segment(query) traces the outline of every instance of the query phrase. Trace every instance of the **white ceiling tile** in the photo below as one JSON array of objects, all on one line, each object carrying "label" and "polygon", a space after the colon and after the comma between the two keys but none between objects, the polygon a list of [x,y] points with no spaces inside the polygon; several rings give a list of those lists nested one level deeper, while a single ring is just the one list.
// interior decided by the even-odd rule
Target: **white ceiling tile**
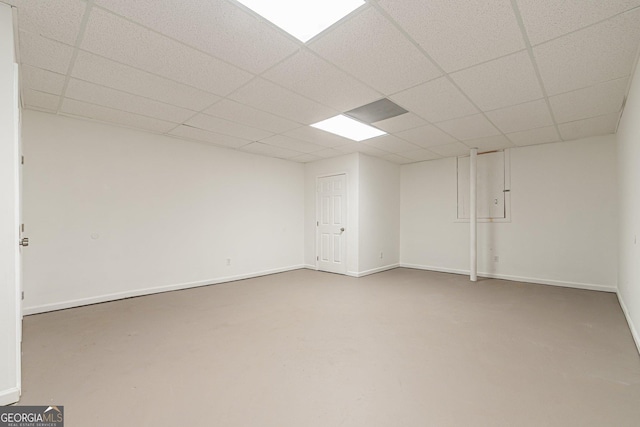
[{"label": "white ceiling tile", "polygon": [[380,4],[439,65],[448,72],[460,69],[508,54],[525,48],[523,38],[513,9],[509,0],[428,0],[406,0],[402,1],[380,0]]},{"label": "white ceiling tile", "polygon": [[497,135],[501,132],[493,126],[482,114],[477,114],[475,115],[455,119],[437,124],[438,127],[461,141]]},{"label": "white ceiling tile", "polygon": [[185,124],[198,128],[221,134],[227,135],[251,141],[256,141],[265,138],[270,137],[273,133],[241,124],[205,114],[198,114],[187,121]]},{"label": "white ceiling tile", "polygon": [[342,112],[361,106],[382,98],[382,94],[368,87],[311,52],[305,50],[301,50],[294,55],[266,72],[262,76],[298,93]]},{"label": "white ceiling tile", "polygon": [[66,76],[24,64],[20,67],[20,79],[22,87],[57,95],[61,94],[63,90]]},{"label": "white ceiling tile", "polygon": [[237,149],[252,142],[246,140],[216,133],[184,125],[181,125],[171,131],[168,135],[171,135],[187,139],[203,142],[205,142],[224,147]]},{"label": "white ceiling tile", "polygon": [[275,28],[265,20],[256,17],[231,2],[224,0],[190,1],[160,0],[97,0],[96,3],[130,19],[251,72],[258,74],[282,60],[299,48],[299,44]]},{"label": "white ceiling tile", "polygon": [[367,9],[313,41],[309,47],[334,64],[386,95],[394,93],[440,76],[441,72],[408,40],[391,23],[372,7]]},{"label": "white ceiling tile", "polygon": [[17,0],[13,3],[18,7],[18,17],[19,27],[24,30],[38,34],[42,36],[62,42],[69,45],[75,45],[86,6],[85,1],[75,0],[57,0],[53,1],[33,0]]},{"label": "white ceiling tile", "polygon": [[620,111],[625,96],[627,92],[628,78],[623,78],[599,84],[586,88],[550,97],[549,100],[557,122],[561,123],[599,116]]},{"label": "white ceiling tile", "polygon": [[619,114],[611,114],[572,122],[571,122],[558,125],[563,140],[571,140],[600,135],[612,134],[615,132],[619,118]]},{"label": "white ceiling tile", "polygon": [[117,61],[208,91],[222,95],[228,94],[251,79],[252,75],[238,68],[128,21],[100,9],[94,8],[91,13],[81,47],[87,50]]},{"label": "white ceiling tile", "polygon": [[407,158],[413,161],[424,161],[436,159],[443,157],[431,151],[423,149],[418,149],[420,150],[416,150],[405,152],[398,153],[401,156]]},{"label": "white ceiling tile", "polygon": [[261,110],[256,109],[247,105],[227,99],[223,99],[204,111],[204,113],[240,123],[257,128],[266,130],[275,133],[280,133],[297,128],[301,125],[293,121],[282,118]]},{"label": "white ceiling tile", "polygon": [[58,42],[44,38],[34,33],[23,31],[19,31],[20,47],[20,59],[21,63],[62,74],[66,74],[73,54],[73,48]]},{"label": "white ceiling tile", "polygon": [[303,153],[279,147],[273,146],[259,142],[255,142],[242,147],[240,150],[252,153],[271,157],[275,157],[283,159],[288,159],[293,158],[298,156]]},{"label": "white ceiling tile", "polygon": [[313,153],[313,155],[318,156],[322,158],[327,158],[336,157],[344,155],[344,153],[335,149],[330,148],[326,148],[319,151]]},{"label": "white ceiling tile", "polygon": [[503,132],[508,133],[554,125],[553,120],[549,111],[548,105],[544,99],[542,99],[522,104],[488,112],[486,114],[491,121]]},{"label": "white ceiling tile", "polygon": [[30,89],[22,90],[22,100],[25,107],[33,107],[53,112],[57,110],[60,99],[59,96]]},{"label": "white ceiling tile", "polygon": [[390,153],[362,143],[363,142],[354,142],[352,143],[335,147],[335,149],[345,154],[349,154],[351,153],[358,152],[371,155],[371,156],[380,157],[384,156]]},{"label": "white ceiling tile", "polygon": [[560,141],[560,138],[556,129],[555,126],[542,127],[544,128],[533,129],[511,133],[506,135],[516,146],[523,146],[556,142]]},{"label": "white ceiling tile", "polygon": [[301,154],[301,155],[293,157],[291,157],[287,160],[291,160],[292,162],[305,163],[309,163],[314,162],[320,160],[322,160],[322,157],[315,156],[312,154]]},{"label": "white ceiling tile", "polygon": [[305,124],[312,124],[338,114],[338,112],[315,102],[266,80],[257,77],[256,79],[232,94],[230,98],[236,101],[250,105],[254,107],[283,117],[295,121]]},{"label": "white ceiling tile", "polygon": [[471,102],[448,80],[444,77],[431,81],[396,94],[389,97],[396,103],[413,113],[431,122],[437,122],[459,117],[470,115],[478,112]]},{"label": "white ceiling tile", "polygon": [[141,129],[161,133],[165,133],[176,126],[176,124],[148,117],[87,103],[70,99],[64,99],[60,112],[76,116],[84,117],[129,127]]},{"label": "white ceiling tile", "polygon": [[478,148],[479,152],[485,152],[497,150],[514,147],[514,144],[510,141],[503,135],[495,135],[497,136],[492,136],[465,141],[465,145],[471,148]]},{"label": "white ceiling tile", "polygon": [[467,155],[470,153],[470,149],[464,144],[460,142],[456,142],[438,146],[430,147],[429,150],[434,152],[444,157],[453,157]]},{"label": "white ceiling tile", "polygon": [[593,85],[602,82],[624,77],[630,74],[635,60],[640,36],[640,9],[635,9],[601,23],[538,46],[533,50],[543,81],[549,95],[553,95]]},{"label": "white ceiling tile", "polygon": [[303,153],[312,153],[317,154],[315,153],[326,148],[309,142],[296,139],[281,135],[275,135],[265,139],[263,139],[259,142],[261,142],[274,146],[288,149]]},{"label": "white ceiling tile", "polygon": [[394,134],[398,137],[422,147],[427,147],[437,145],[441,145],[456,141],[456,139],[432,125],[427,125]]},{"label": "white ceiling tile", "polygon": [[451,77],[459,86],[476,104],[481,110],[486,111],[505,107],[541,98],[543,94],[534,69],[527,51],[522,51],[517,53],[498,59],[452,74]]},{"label": "white ceiling tile", "polygon": [[331,148],[339,146],[346,145],[353,143],[353,140],[348,139],[325,131],[308,126],[305,126],[283,133],[287,136]]},{"label": "white ceiling tile", "polygon": [[301,155],[290,158],[289,159],[289,160],[301,163],[308,163],[323,159],[320,157],[310,154],[303,154]]},{"label": "white ceiling tile", "polygon": [[71,74],[74,77],[123,91],[153,99],[185,108],[198,111],[212,104],[221,98],[215,95],[190,86],[160,77],[138,69],[103,58],[88,52],[80,51],[77,56]]},{"label": "white ceiling tile", "polygon": [[381,158],[389,162],[402,165],[403,164],[407,164],[416,162],[416,160],[411,160],[405,157],[395,154],[387,154],[381,157]]},{"label": "white ceiling tile", "polygon": [[421,126],[425,125],[428,123],[419,117],[412,113],[407,113],[387,119],[383,120],[373,123],[375,127],[383,130],[389,133],[394,133],[403,131],[415,128]]},{"label": "white ceiling tile", "polygon": [[373,138],[360,142],[363,144],[391,153],[395,153],[407,151],[412,151],[418,149],[419,147],[413,144],[392,135],[385,135]]},{"label": "white ceiling tile", "polygon": [[573,0],[517,0],[517,1],[530,42],[535,45],[611,17],[627,10],[640,6],[640,0],[617,0],[595,1]]},{"label": "white ceiling tile", "polygon": [[168,104],[129,94],[113,89],[76,79],[70,79],[66,90],[65,97],[77,100],[137,114],[176,123],[180,123],[195,114],[195,112]]}]

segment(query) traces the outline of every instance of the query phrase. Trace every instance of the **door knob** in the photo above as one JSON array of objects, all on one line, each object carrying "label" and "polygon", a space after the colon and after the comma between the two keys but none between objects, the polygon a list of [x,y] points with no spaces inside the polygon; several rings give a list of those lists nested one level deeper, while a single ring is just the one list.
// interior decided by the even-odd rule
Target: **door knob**
[{"label": "door knob", "polygon": [[22,238],[19,242],[20,245],[25,247],[29,246],[29,238]]},{"label": "door knob", "polygon": [[341,230],[340,231],[341,233],[345,231],[345,228],[343,227],[339,229]]}]

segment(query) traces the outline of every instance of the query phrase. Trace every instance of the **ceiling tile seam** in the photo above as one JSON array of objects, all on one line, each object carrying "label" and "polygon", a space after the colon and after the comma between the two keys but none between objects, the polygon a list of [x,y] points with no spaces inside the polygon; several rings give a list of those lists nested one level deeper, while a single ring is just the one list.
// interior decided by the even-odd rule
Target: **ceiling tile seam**
[{"label": "ceiling tile seam", "polygon": [[583,121],[588,120],[610,116],[612,116],[619,113],[619,111],[615,112],[612,112],[603,114],[599,114],[597,115],[579,119],[569,121],[560,123],[560,125],[565,125],[569,124]]},{"label": "ceiling tile seam", "polygon": [[26,105],[22,107],[24,108],[23,109],[31,110],[48,113],[52,114],[56,114],[55,110],[44,108],[46,107],[42,107],[30,105]]},{"label": "ceiling tile seam", "polygon": [[441,74],[437,76],[420,82],[411,86],[409,86],[398,91],[391,93],[387,94],[387,98],[389,98],[406,91],[417,88],[417,87],[434,81],[442,78],[445,77],[445,74]]},{"label": "ceiling tile seam", "polygon": [[510,0],[515,16],[517,22],[527,49],[528,54],[545,101],[548,110],[553,122],[556,131],[559,137],[562,139],[555,114],[551,106],[548,93],[543,80],[537,63],[533,51],[524,23],[519,7],[516,0]]},{"label": "ceiling tile seam", "polygon": [[[225,121],[231,123],[243,126],[251,129],[258,130],[271,133],[271,136],[278,135],[282,133],[278,133],[274,132],[261,128],[260,128],[240,122],[211,114],[204,112],[224,99],[225,100],[228,98],[222,98],[211,104],[198,111],[193,110],[184,108],[189,111],[194,112],[194,114],[190,116],[178,125],[184,125],[193,127],[198,128],[195,126],[191,126],[186,123],[199,115],[203,115]],[[243,105],[247,105],[236,101],[232,101]],[[292,122],[299,123],[289,119],[287,119]],[[301,124],[301,128],[306,125]],[[275,116],[277,115],[270,113]],[[227,135],[230,136],[236,136],[232,135]],[[167,105],[172,105],[171,103]],[[254,106],[250,108],[255,108]],[[205,128],[201,130],[206,130]],[[244,137],[240,139],[245,139]]]},{"label": "ceiling tile seam", "polygon": [[59,113],[65,98],[67,89],[72,71],[79,52],[78,48],[82,42],[91,12],[94,4],[94,0],[88,0],[86,3],[85,10],[80,25],[74,46],[71,59],[66,72],[65,79],[59,101],[56,109],[56,113]]},{"label": "ceiling tile seam", "polygon": [[619,16],[623,15],[636,10],[636,9],[640,9],[640,6],[636,6],[631,8],[602,19],[596,22],[592,23],[571,31],[567,32],[548,40],[530,46],[534,47],[538,47],[552,42],[563,38],[573,34],[600,24],[618,17]]},{"label": "ceiling tile seam", "polygon": [[164,133],[160,136],[164,136],[185,141],[196,143],[210,147],[219,148],[234,151],[241,151],[238,149],[244,147],[247,145],[251,144],[251,143],[243,145],[237,148],[232,148],[228,146],[216,144],[212,142],[204,141],[178,135]]},{"label": "ceiling tile seam", "polygon": [[[629,81],[627,82],[627,86],[625,90],[625,95],[623,101],[623,107],[618,118],[616,125],[615,132],[617,133],[618,129],[622,116],[624,113],[624,109],[626,106],[627,101],[631,86],[633,82],[634,78],[629,78]],[[635,76],[637,68],[640,62],[640,43],[638,44],[635,60],[631,69],[630,76]]]},{"label": "ceiling tile seam", "polygon": [[[95,5],[94,7],[128,22],[158,35],[189,48],[232,67],[247,73],[253,76],[257,76],[254,72],[247,70],[240,66],[218,57],[189,44],[147,26],[141,23],[135,21],[125,16],[119,14],[99,5]],[[88,0],[92,2],[95,0]]]},{"label": "ceiling tile seam", "polygon": [[515,104],[511,104],[506,106],[504,106],[497,108],[486,110],[485,113],[492,113],[497,111],[504,110],[512,108],[521,106],[527,104],[532,103],[546,99],[544,97],[540,97],[532,100],[520,102]]},{"label": "ceiling tile seam", "polygon": [[[225,96],[220,94],[180,81],[167,77],[163,75],[152,72],[142,68],[137,67],[128,63],[122,62],[79,47],[77,47],[78,52],[88,53],[89,54],[114,63],[154,76],[162,79],[198,90],[198,91],[217,96],[218,97],[222,98]],[[70,46],[61,42],[57,42],[66,46]],[[49,40],[56,41],[56,40],[46,38]],[[94,82],[88,81],[95,84],[98,84]],[[72,76],[70,77],[77,78]]]},{"label": "ceiling tile seam", "polygon": [[49,92],[45,90],[41,90],[28,87],[21,87],[21,90],[29,90],[35,92],[41,93],[58,97],[61,97],[61,94],[53,93],[54,92]]},{"label": "ceiling tile seam", "polygon": [[[206,106],[199,111],[195,111],[193,115],[190,116],[169,131],[170,132],[178,128],[179,126],[184,125],[189,121],[201,114],[214,117],[245,126],[252,127],[243,123],[230,120],[210,114],[205,113],[205,111],[211,108],[216,104],[224,100],[235,102],[275,116],[301,125],[300,127],[309,126],[307,125],[296,121],[273,113],[253,106],[250,106],[244,103],[231,99],[230,96],[239,90],[257,79],[263,77],[256,76],[235,90],[231,92],[226,96],[220,96],[220,98],[211,104]],[[274,133],[274,135],[280,135],[284,132],[279,133]],[[255,128],[254,129],[264,130],[265,129]],[[289,91],[289,89],[283,88]]]},{"label": "ceiling tile seam", "polygon": [[[362,80],[343,69],[336,64],[311,49],[305,45],[302,48],[278,63],[264,71],[259,76],[273,83],[278,83],[263,75],[265,74],[284,62],[286,60],[292,57],[296,54],[303,50],[312,55],[316,57],[330,66],[334,68],[343,73],[357,82],[371,90],[379,94],[381,97],[380,99],[388,97],[384,93],[364,82]],[[318,101],[313,101],[318,103]],[[334,108],[326,106],[329,108]]]},{"label": "ceiling tile seam", "polygon": [[472,65],[453,70],[446,74],[452,74],[464,71],[480,66],[509,57],[510,56],[518,54],[523,52],[528,49],[524,48],[506,54],[476,63]]},{"label": "ceiling tile seam", "polygon": [[[259,141],[255,141],[242,147],[245,147],[250,144],[257,143],[265,145],[269,147],[275,148],[277,149],[291,151],[298,154],[291,157],[294,157],[305,154],[313,154],[311,153],[304,153],[297,150],[292,149],[284,147],[280,147],[275,145],[264,142]],[[321,150],[317,150],[316,152],[323,151]],[[269,157],[273,157],[271,156],[266,156]]]},{"label": "ceiling tile seam", "polygon": [[95,118],[68,113],[61,111],[56,114],[58,115],[68,117],[80,120],[100,123],[121,128],[124,128],[136,131],[142,133],[150,133],[156,135],[162,136],[165,134],[160,131],[144,128],[136,127],[124,124],[120,122],[111,121]]},{"label": "ceiling tile seam", "polygon": [[[140,117],[150,119],[156,120],[164,122],[168,124],[176,124],[177,122],[158,118],[158,117],[137,113],[131,112],[124,110],[107,106],[93,102],[88,101],[67,96],[64,98],[67,99],[99,107],[119,112],[126,113],[126,114]],[[158,132],[161,134],[163,132]]]},{"label": "ceiling tile seam", "polygon": [[[476,109],[487,121],[499,131],[502,135],[506,137],[496,125],[460,87],[446,71],[429,55],[427,51],[420,46],[383,8],[376,2],[372,1],[378,11],[393,25],[406,37],[408,41],[414,45],[427,59],[431,61],[438,70],[442,73],[442,77],[446,78]],[[510,0],[513,2],[516,0]],[[515,52],[511,52],[513,55]]]},{"label": "ceiling tile seam", "polygon": [[[241,140],[246,141],[248,144],[253,142],[257,142],[257,140],[248,139],[244,137],[240,137],[236,135],[229,134],[202,128],[197,126],[191,125],[184,123],[179,123],[178,125],[166,133],[168,133],[176,129],[181,126],[185,126],[186,127],[195,129],[209,133],[217,136],[226,137],[230,137]],[[168,123],[174,123],[173,121]]]},{"label": "ceiling tile seam", "polygon": [[554,98],[560,96],[569,94],[593,88],[607,84],[616,81],[626,79],[630,79],[632,75],[628,74],[627,75],[621,76],[606,80],[602,81],[586,86],[564,92],[561,92],[553,95],[549,95],[548,98]]},{"label": "ceiling tile seam", "polygon": [[[267,79],[261,76],[257,76],[256,78],[260,78],[270,83],[275,85],[284,90],[290,92],[316,104],[320,105],[339,114],[339,110],[333,107],[327,105],[305,95],[301,94],[278,83]],[[229,98],[235,93],[242,88],[238,88],[223,98],[237,102],[240,102]],[[289,118],[288,120],[295,121]],[[273,112],[269,114],[274,114]],[[243,85],[243,87],[247,85]],[[259,108],[253,107],[257,109]],[[307,126],[307,124],[303,124]]]},{"label": "ceiling tile seam", "polygon": [[[430,154],[437,156],[439,156],[438,154],[431,151],[428,148],[420,147],[419,146],[419,150],[422,151],[426,151]],[[402,151],[394,154],[401,156],[403,158],[402,153],[407,153],[411,151],[411,150],[405,150],[407,151]],[[409,160],[414,160],[412,159],[405,157]],[[416,151],[417,150],[412,150],[414,151]]]},{"label": "ceiling tile seam", "polygon": [[91,81],[72,76],[69,78],[80,81],[103,88],[115,91],[121,93],[130,95],[139,98],[155,102],[169,106],[182,109],[188,111],[193,112],[197,111],[190,108],[183,107],[160,100],[141,95],[124,90]]}]

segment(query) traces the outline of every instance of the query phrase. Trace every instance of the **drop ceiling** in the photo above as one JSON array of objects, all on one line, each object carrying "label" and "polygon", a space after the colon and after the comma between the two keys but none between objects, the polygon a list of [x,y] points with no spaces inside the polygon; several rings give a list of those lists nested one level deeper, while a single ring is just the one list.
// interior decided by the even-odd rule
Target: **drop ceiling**
[{"label": "drop ceiling", "polygon": [[[401,164],[466,154],[471,146],[486,151],[615,133],[636,60],[640,38],[640,0],[579,1],[575,0],[368,0],[364,6],[304,44],[233,0],[135,0],[1,0],[17,7],[22,100],[24,108],[95,120],[262,155],[305,163],[358,151]],[[358,143],[308,126],[386,97],[409,112],[372,124],[389,134]]]}]

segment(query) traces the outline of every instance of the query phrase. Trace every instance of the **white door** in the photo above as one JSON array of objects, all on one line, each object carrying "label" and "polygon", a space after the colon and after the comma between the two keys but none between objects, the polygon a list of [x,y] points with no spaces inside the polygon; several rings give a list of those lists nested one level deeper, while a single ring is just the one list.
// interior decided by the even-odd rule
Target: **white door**
[{"label": "white door", "polygon": [[317,269],[324,271],[345,274],[347,270],[346,261],[346,216],[347,212],[346,193],[346,174],[318,178],[317,189]]}]

